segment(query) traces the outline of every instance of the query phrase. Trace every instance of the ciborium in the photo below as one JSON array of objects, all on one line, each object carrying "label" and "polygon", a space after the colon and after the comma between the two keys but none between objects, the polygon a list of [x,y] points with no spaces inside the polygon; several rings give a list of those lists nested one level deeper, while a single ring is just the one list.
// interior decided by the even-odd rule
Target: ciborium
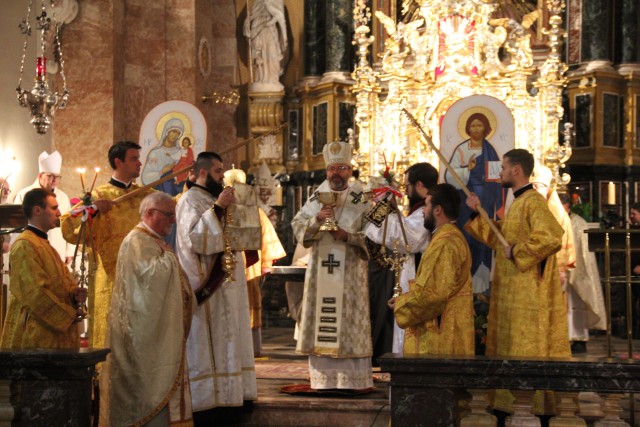
[{"label": "ciborium", "polygon": [[[319,202],[326,206],[335,207],[337,204],[338,193],[330,192],[318,192],[318,198]],[[338,226],[336,220],[333,218],[326,218],[320,227],[319,231],[338,231]]]}]

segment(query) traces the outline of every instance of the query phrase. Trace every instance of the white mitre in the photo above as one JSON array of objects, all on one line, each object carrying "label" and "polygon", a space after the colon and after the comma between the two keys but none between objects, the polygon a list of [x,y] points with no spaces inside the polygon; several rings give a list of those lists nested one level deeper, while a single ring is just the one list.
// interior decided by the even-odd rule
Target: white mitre
[{"label": "white mitre", "polygon": [[537,183],[542,184],[551,189],[551,185],[553,178],[553,174],[551,170],[547,167],[537,163],[530,180],[531,183]]},{"label": "white mitre", "polygon": [[61,170],[62,158],[59,152],[55,151],[49,155],[45,150],[39,156],[39,173],[45,173],[60,174]]},{"label": "white mitre", "polygon": [[351,166],[352,152],[352,146],[348,143],[340,141],[336,141],[326,144],[323,148],[323,155],[326,167],[336,164],[340,164],[347,165]]},{"label": "white mitre", "polygon": [[256,182],[259,187],[274,187],[276,184],[276,180],[272,178],[271,172],[268,166],[264,160],[261,165],[256,174]]}]

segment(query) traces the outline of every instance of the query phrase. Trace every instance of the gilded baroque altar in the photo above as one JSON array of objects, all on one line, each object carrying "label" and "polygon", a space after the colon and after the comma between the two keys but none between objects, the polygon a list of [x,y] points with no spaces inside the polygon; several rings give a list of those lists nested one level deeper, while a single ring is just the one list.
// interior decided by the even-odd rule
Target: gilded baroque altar
[{"label": "gilded baroque altar", "polygon": [[[410,0],[403,3],[413,5],[414,13],[404,22],[397,22],[378,10],[374,15],[384,25],[387,35],[379,63],[371,64],[368,51],[374,40],[370,33],[372,15],[364,0],[358,0],[354,7],[354,42],[359,59],[353,72],[358,140],[356,161],[363,177],[375,175],[388,164],[402,177],[407,166],[424,160],[438,166],[438,158],[402,112],[404,107],[415,116],[436,145],[440,144],[440,122],[452,103],[472,95],[489,95],[503,102],[512,114],[515,128],[515,147],[530,150],[538,162],[547,166],[553,171],[556,183],[561,188],[571,180],[561,169],[570,156],[570,125],[564,130],[564,142],[560,143],[560,123],[563,113],[561,102],[567,66],[560,60],[563,34],[561,14],[565,6],[562,0],[546,0],[546,9],[539,8],[523,16],[522,20],[493,16],[498,4],[491,0]],[[545,35],[548,48],[545,59],[535,63],[531,45],[531,27],[534,22],[544,23],[541,33]]]}]

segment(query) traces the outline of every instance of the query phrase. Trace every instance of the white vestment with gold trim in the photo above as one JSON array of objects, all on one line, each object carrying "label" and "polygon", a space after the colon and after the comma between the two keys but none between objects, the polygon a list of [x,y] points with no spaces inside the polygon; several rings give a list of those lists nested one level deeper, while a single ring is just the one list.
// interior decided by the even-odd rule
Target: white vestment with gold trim
[{"label": "white vestment with gold trim", "polygon": [[[309,355],[311,387],[315,389],[339,388],[346,389],[360,389],[372,387],[371,362],[371,343],[367,267],[368,256],[364,240],[364,215],[371,205],[362,201],[362,189],[359,182],[355,182],[339,194],[334,211],[338,226],[349,233],[348,242],[336,241],[329,232],[318,231],[321,224],[315,219],[322,206],[316,194],[309,199],[291,222],[296,239],[311,250],[305,280],[299,336],[296,352]],[[329,184],[325,180],[318,189],[318,192],[330,192]]]},{"label": "white vestment with gold trim", "polygon": [[[256,400],[257,390],[244,260],[242,252],[235,252],[235,268],[232,282],[223,284],[207,299],[195,308],[191,330],[187,343],[189,374],[194,412],[222,406],[242,406],[244,400]],[[221,225],[212,208],[215,200],[212,195],[199,187],[193,187],[182,196],[177,205],[177,234],[176,253],[193,289],[197,289],[216,258],[224,253],[224,238]]]}]

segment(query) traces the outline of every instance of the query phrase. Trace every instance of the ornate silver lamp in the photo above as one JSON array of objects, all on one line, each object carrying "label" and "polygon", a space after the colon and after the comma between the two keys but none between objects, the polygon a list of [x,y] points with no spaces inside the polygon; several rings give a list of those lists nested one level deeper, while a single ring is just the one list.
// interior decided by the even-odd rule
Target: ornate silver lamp
[{"label": "ornate silver lamp", "polygon": [[[33,4],[33,0],[29,0],[27,15],[19,25],[21,33],[25,35],[20,71],[20,79],[16,91],[19,104],[24,107],[29,108],[32,117],[31,121],[39,134],[45,134],[52,122],[55,111],[65,108],[69,94],[67,88],[59,34],[59,26],[55,16],[55,11],[51,0],[50,4],[51,16],[47,13],[47,0],[41,0],[41,13],[35,17],[35,30],[40,33],[38,37],[39,55],[36,59],[37,66],[34,85],[31,90],[23,89],[22,82],[26,52],[32,29],[30,17]],[[62,79],[62,93],[52,90],[49,86],[47,75],[47,59],[45,55],[48,37],[53,37],[53,55],[60,65],[60,75]]]}]

